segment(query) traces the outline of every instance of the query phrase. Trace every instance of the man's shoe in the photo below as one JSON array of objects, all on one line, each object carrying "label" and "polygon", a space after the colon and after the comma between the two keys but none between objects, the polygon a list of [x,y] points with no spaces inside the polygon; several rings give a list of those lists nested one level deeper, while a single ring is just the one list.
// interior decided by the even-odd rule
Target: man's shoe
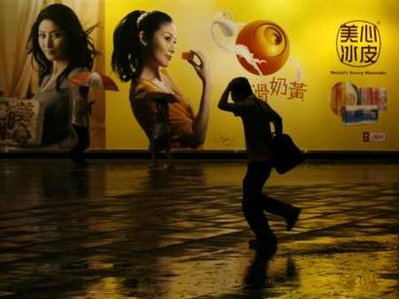
[{"label": "man's shoe", "polygon": [[275,242],[267,242],[263,240],[262,241],[256,240],[250,240],[249,243],[249,248],[255,250],[257,254],[257,255],[265,257],[270,257],[274,255],[276,253],[277,249],[277,241]]},{"label": "man's shoe", "polygon": [[301,214],[301,209],[296,207],[293,207],[293,209],[291,213],[286,218],[286,224],[287,224],[286,228],[288,231],[292,230],[292,229],[295,225],[299,218],[300,212]]},{"label": "man's shoe", "polygon": [[270,236],[254,239],[253,239],[248,242],[250,250],[251,249],[267,249],[265,250],[272,249],[276,249],[277,245],[277,237],[273,234],[268,235]]}]

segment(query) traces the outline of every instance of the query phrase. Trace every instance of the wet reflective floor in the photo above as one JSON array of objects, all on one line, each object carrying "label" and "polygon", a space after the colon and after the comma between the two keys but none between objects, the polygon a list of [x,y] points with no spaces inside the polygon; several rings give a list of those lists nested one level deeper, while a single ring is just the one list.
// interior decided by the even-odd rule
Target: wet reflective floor
[{"label": "wet reflective floor", "polygon": [[78,167],[68,160],[58,159],[51,160],[1,159],[0,167],[0,298],[230,298],[399,298],[399,162],[342,161],[313,161],[304,163],[286,175],[273,174],[264,190],[269,194],[303,208],[300,220],[293,231],[285,232],[285,223],[277,217],[270,216],[271,225],[279,239],[278,251],[271,257],[257,254],[247,246],[252,236],[243,218],[241,210],[241,181],[245,171],[244,161],[177,161],[175,172],[147,170],[148,161],[116,160],[92,160],[87,167]]}]

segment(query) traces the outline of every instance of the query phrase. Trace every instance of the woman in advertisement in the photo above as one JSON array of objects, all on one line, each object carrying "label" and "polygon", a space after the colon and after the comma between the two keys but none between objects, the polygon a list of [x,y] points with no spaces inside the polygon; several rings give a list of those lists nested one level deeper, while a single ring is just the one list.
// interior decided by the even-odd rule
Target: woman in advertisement
[{"label": "woman in advertisement", "polygon": [[32,100],[40,101],[45,108],[42,141],[42,146],[53,146],[70,149],[70,154],[73,160],[78,163],[84,162],[83,152],[89,146],[89,132],[88,128],[89,120],[88,88],[75,85],[69,82],[70,77],[80,71],[91,69],[96,51],[88,36],[92,29],[85,31],[73,10],[63,4],[54,4],[42,9],[32,27],[28,42],[28,51],[37,64],[39,69],[40,88]]},{"label": "woman in advertisement", "polygon": [[[171,164],[170,150],[176,148],[199,148],[205,141],[209,118],[210,102],[210,80],[208,63],[202,53],[193,50],[183,53],[182,58],[186,59],[194,68],[202,83],[202,92],[198,112],[196,113],[187,98],[175,83],[167,70],[170,61],[175,53],[175,47],[177,36],[176,27],[171,17],[162,11],[152,11],[148,12],[136,10],[130,13],[123,18],[114,31],[114,47],[112,55],[112,68],[123,82],[131,82],[129,99],[133,113],[136,119],[148,138],[154,167],[158,167],[158,159],[164,153]],[[167,167],[172,165],[167,163]]]}]

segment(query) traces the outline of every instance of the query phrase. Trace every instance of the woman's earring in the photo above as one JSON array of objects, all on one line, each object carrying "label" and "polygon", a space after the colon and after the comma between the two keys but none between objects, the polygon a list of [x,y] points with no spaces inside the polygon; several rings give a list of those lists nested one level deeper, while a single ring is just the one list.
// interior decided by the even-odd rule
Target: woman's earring
[{"label": "woman's earring", "polygon": [[139,38],[141,43],[144,47],[147,47],[147,43],[144,36],[144,32],[142,30],[139,34]]}]

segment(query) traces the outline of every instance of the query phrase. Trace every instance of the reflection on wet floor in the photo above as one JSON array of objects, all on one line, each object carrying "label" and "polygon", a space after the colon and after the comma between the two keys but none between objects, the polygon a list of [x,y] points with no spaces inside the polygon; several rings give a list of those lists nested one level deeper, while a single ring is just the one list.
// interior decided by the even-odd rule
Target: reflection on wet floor
[{"label": "reflection on wet floor", "polygon": [[68,160],[0,160],[1,191],[0,208],[0,298],[294,298],[399,298],[399,163],[369,162],[307,162],[284,176],[273,174],[265,191],[274,196],[304,208],[296,229],[286,233],[284,223],[276,217],[270,217],[272,226],[280,241],[277,252],[272,256],[257,254],[248,248],[247,242],[252,236],[241,214],[241,181],[246,168],[242,161],[229,162],[205,161],[177,161],[177,168],[173,173],[148,170],[146,161],[92,160],[87,167],[76,167]]}]

